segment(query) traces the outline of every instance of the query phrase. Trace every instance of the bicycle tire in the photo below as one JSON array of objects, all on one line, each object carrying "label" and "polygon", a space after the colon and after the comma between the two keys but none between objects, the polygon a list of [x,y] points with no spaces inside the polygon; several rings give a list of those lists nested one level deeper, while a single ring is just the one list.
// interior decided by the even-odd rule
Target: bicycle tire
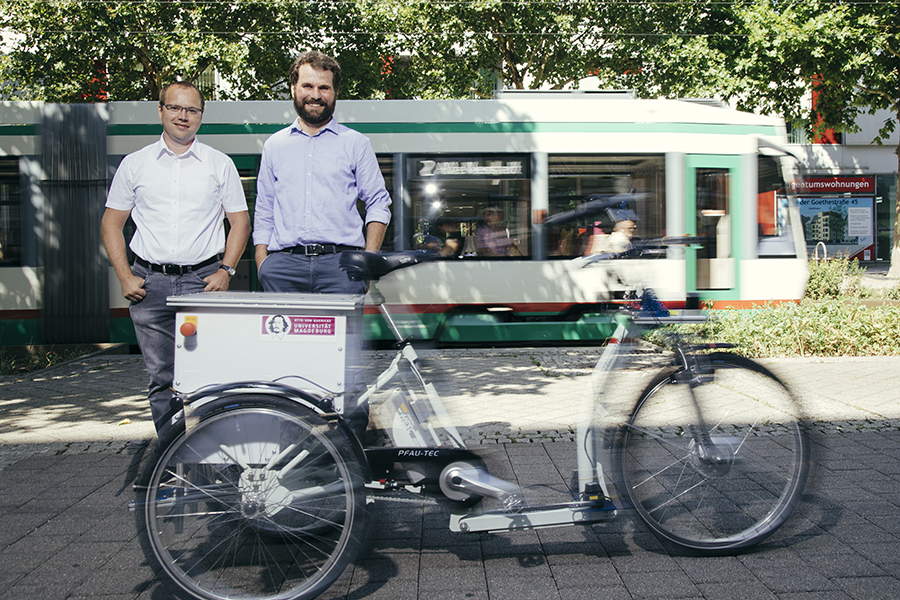
[{"label": "bicycle tire", "polygon": [[[689,385],[678,380],[684,368],[659,374],[643,391],[626,426],[621,430],[617,452],[620,473],[627,499],[655,534],[680,546],[708,554],[725,554],[760,543],[782,525],[800,501],[810,468],[810,448],[798,405],[788,388],[769,370],[748,358],[718,352],[709,357],[713,377],[694,387],[695,409]],[[707,425],[712,448],[700,442],[701,421]]]},{"label": "bicycle tire", "polygon": [[196,597],[208,600],[234,599],[297,600],[312,599],[324,592],[359,555],[367,519],[362,469],[344,434],[332,423],[290,401],[259,395],[244,395],[220,401],[197,424],[173,442],[155,465],[137,514],[140,528],[156,560],[180,587]]}]

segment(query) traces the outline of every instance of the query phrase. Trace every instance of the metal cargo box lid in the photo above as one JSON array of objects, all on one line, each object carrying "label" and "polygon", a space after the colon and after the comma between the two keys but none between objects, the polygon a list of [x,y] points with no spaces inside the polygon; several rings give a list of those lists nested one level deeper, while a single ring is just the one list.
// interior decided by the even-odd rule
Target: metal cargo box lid
[{"label": "metal cargo box lid", "polygon": [[303,310],[355,310],[363,303],[364,297],[360,295],[298,294],[284,293],[222,292],[199,293],[167,297],[167,305],[179,307],[240,308],[248,309],[257,308],[264,309],[279,308],[289,308]]}]

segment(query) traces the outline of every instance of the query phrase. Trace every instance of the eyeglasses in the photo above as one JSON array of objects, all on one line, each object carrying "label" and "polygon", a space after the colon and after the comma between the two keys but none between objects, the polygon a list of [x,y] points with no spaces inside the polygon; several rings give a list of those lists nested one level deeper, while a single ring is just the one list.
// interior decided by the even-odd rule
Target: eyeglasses
[{"label": "eyeglasses", "polygon": [[168,104],[163,105],[169,113],[176,114],[180,114],[183,110],[187,112],[189,116],[196,117],[202,114],[202,110],[197,108],[191,107],[183,107],[178,105]]}]

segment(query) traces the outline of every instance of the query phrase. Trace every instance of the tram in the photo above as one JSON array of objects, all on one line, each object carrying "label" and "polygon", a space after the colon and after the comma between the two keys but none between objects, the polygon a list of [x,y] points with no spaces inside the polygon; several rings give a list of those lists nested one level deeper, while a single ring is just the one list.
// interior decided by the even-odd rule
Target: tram
[{"label": "tram", "polygon": [[[806,251],[799,214],[788,193],[796,175],[782,119],[744,113],[705,101],[635,99],[629,92],[502,93],[492,100],[425,100],[337,101],[336,119],[370,137],[394,203],[384,249],[435,248],[448,256],[389,275],[379,284],[389,303],[399,306],[410,335],[444,344],[601,343],[608,335],[606,309],[621,299],[622,282],[631,274],[651,283],[664,302],[677,306],[694,297],[710,306],[747,308],[766,303],[798,300],[803,294],[807,276]],[[100,221],[106,188],[123,156],[156,140],[161,131],[155,102],[115,102],[74,107],[36,103],[4,103],[0,120],[0,215],[4,256],[0,261],[0,335],[5,343],[43,343],[54,323],[81,318],[78,314],[59,314],[57,286],[77,288],[104,312],[90,317],[107,324],[110,341],[133,341],[127,307],[92,229]],[[260,153],[265,139],[295,118],[291,102],[208,102],[198,137],[231,156],[241,175],[252,214]],[[692,238],[695,243],[661,246],[655,255],[608,265],[583,260],[611,239],[619,221],[630,221],[632,245],[650,245],[663,239]],[[75,216],[46,210],[63,188],[94,189]],[[259,291],[250,246],[240,264],[232,289]],[[85,244],[93,270],[74,265],[81,280],[65,281],[66,260],[74,261]],[[375,341],[391,337],[376,313],[366,316],[367,335]],[[83,161],[89,154],[100,166],[98,175],[60,167],[67,161]],[[57,251],[51,232],[71,232],[73,251]],[[587,210],[599,202],[605,210]]]}]

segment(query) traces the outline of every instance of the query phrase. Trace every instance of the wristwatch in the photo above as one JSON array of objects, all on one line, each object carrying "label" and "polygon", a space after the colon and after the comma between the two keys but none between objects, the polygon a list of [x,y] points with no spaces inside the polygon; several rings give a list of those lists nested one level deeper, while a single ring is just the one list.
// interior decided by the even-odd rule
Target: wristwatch
[{"label": "wristwatch", "polygon": [[219,269],[226,271],[230,277],[234,277],[236,273],[236,270],[232,267],[223,264],[221,265],[220,265]]}]

